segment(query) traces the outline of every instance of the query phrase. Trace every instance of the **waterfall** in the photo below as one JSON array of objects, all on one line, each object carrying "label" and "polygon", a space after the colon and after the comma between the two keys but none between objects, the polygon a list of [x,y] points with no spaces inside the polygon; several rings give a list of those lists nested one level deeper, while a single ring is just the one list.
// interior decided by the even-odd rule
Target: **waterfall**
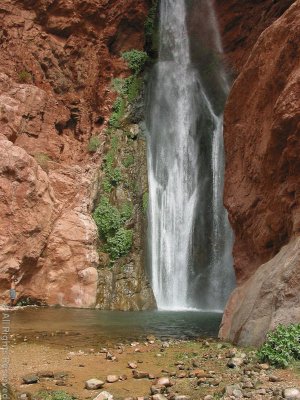
[{"label": "waterfall", "polygon": [[[147,111],[148,145],[149,215],[149,255],[151,266],[152,285],[158,308],[175,310],[193,308],[216,309],[222,308],[233,285],[232,261],[231,256],[232,236],[226,213],[222,203],[224,166],[222,125],[222,107],[220,113],[218,104],[220,98],[225,99],[229,87],[223,67],[219,62],[212,66],[212,72],[209,79],[201,74],[201,63],[193,62],[192,47],[190,41],[187,21],[194,7],[190,5],[190,14],[185,0],[161,0],[159,34],[160,39],[159,60],[153,70],[148,91]],[[202,6],[202,14],[209,29],[210,45],[209,50],[203,45],[199,54],[204,51],[207,63],[223,50],[213,9],[209,0],[205,0]]]}]

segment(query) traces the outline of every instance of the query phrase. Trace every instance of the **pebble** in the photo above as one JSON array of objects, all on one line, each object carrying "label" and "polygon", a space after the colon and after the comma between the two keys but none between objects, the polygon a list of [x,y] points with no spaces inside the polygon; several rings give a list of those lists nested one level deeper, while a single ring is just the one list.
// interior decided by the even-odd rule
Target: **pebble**
[{"label": "pebble", "polygon": [[133,377],[133,378],[138,379],[148,378],[149,377],[149,373],[142,371],[134,370],[132,371]]},{"label": "pebble", "polygon": [[113,400],[113,395],[106,391],[104,391],[100,393],[92,400]]},{"label": "pebble", "polygon": [[128,362],[128,368],[132,369],[136,369],[137,367],[137,363],[133,362]]},{"label": "pebble", "polygon": [[190,400],[191,398],[190,396],[182,395],[175,395],[174,400]]},{"label": "pebble", "polygon": [[260,369],[265,370],[269,370],[270,367],[269,364],[265,363],[263,364],[259,364]]},{"label": "pebble", "polygon": [[152,400],[165,400],[168,398],[166,397],[162,394],[156,394],[152,396]]},{"label": "pebble", "polygon": [[300,391],[296,388],[287,388],[283,390],[283,396],[285,399],[292,400],[296,400],[300,399]]},{"label": "pebble", "polygon": [[236,398],[243,398],[243,394],[241,390],[237,389],[234,389],[232,393],[232,395]]},{"label": "pebble", "polygon": [[272,382],[278,382],[282,381],[282,379],[274,375],[270,375],[269,377],[269,381]]},{"label": "pebble", "polygon": [[90,379],[85,382],[85,388],[88,390],[95,390],[101,388],[104,384],[104,382],[98,379],[92,378],[94,379]]},{"label": "pebble", "polygon": [[150,389],[150,391],[151,395],[160,394],[164,393],[166,389],[167,388],[163,385],[155,384],[157,385],[152,385]]},{"label": "pebble", "polygon": [[244,359],[240,357],[236,357],[232,358],[232,359],[228,361],[227,366],[230,368],[235,368],[239,367],[244,363]]},{"label": "pebble", "polygon": [[114,383],[118,381],[119,381],[119,376],[115,375],[109,375],[106,377],[106,381],[109,383]]},{"label": "pebble", "polygon": [[66,382],[63,380],[62,379],[54,381],[56,386],[67,386]]},{"label": "pebble", "polygon": [[146,336],[148,337],[146,338],[148,342],[154,342],[156,339],[154,335],[148,335],[150,336]]},{"label": "pebble", "polygon": [[157,385],[162,385],[166,387],[168,387],[172,386],[172,383],[168,377],[162,377],[157,380]]}]

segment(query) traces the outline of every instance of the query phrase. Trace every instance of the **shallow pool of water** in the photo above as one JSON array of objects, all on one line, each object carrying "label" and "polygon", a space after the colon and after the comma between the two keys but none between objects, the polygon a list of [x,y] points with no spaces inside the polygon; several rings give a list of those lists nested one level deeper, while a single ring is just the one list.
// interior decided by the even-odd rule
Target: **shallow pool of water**
[{"label": "shallow pool of water", "polygon": [[96,310],[53,308],[28,308],[11,312],[11,332],[22,340],[25,335],[29,341],[33,340],[53,344],[75,347],[82,345],[94,346],[139,340],[144,340],[149,334],[161,339],[187,339],[203,337],[216,337],[222,317],[222,313],[190,311],[155,311],[133,312],[104,311]]}]

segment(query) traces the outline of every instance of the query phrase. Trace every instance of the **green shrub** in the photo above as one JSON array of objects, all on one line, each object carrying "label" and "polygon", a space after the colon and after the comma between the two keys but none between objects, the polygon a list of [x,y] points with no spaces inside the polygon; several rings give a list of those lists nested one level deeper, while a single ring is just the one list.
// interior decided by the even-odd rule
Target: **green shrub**
[{"label": "green shrub", "polygon": [[73,396],[64,391],[59,390],[55,391],[50,391],[42,390],[33,396],[33,399],[36,400],[73,400],[77,398]]},{"label": "green shrub", "polygon": [[46,154],[41,152],[42,153],[38,153],[34,154],[34,157],[36,161],[45,172],[48,172],[49,168],[48,162],[52,160],[51,159],[50,156]]},{"label": "green shrub", "polygon": [[132,246],[133,234],[132,230],[125,229],[123,225],[132,217],[133,207],[130,202],[124,204],[120,211],[110,203],[108,197],[102,197],[93,214],[93,217],[97,226],[100,236],[105,243],[104,248],[109,254],[112,261],[114,261],[128,253]]},{"label": "green shrub", "polygon": [[125,87],[126,93],[129,103],[132,103],[137,98],[141,91],[142,85],[143,87],[143,82],[142,78],[138,78],[137,76],[133,75],[125,79]]},{"label": "green shrub", "polygon": [[126,52],[123,52],[122,55],[123,58],[127,63],[130,69],[137,75],[141,72],[145,64],[148,60],[149,58],[146,52],[134,49]]},{"label": "green shrub", "polygon": [[126,107],[125,99],[121,97],[118,97],[115,102],[112,108],[113,110],[113,112],[109,120],[109,125],[114,128],[119,128],[121,125],[122,117],[123,119]]},{"label": "green shrub", "polygon": [[32,81],[32,76],[28,71],[24,70],[23,70],[21,71],[20,71],[18,75],[19,81],[19,82],[24,83],[28,83]]},{"label": "green shrub", "polygon": [[262,346],[257,353],[259,358],[263,362],[267,362],[275,366],[285,368],[294,360],[300,360],[300,324],[292,324],[288,326],[280,325],[273,331],[268,333],[266,341]]},{"label": "green shrub", "polygon": [[123,205],[120,212],[121,216],[121,219],[123,223],[124,223],[132,217],[133,211],[133,207],[132,203],[128,202],[124,204]]},{"label": "green shrub", "polygon": [[108,238],[107,241],[107,247],[108,253],[109,253],[112,260],[115,260],[127,254],[130,250],[132,246],[133,238],[133,234],[132,230],[129,230],[122,227],[118,230],[114,236]]},{"label": "green shrub", "polygon": [[96,208],[93,214],[94,219],[98,228],[99,233],[105,241],[110,236],[114,235],[117,230],[121,227],[121,216],[119,210],[115,207],[111,205],[107,197],[102,197],[99,204]]},{"label": "green shrub", "polygon": [[121,172],[118,168],[114,168],[108,171],[107,172],[107,177],[109,180],[111,185],[113,186],[117,186],[122,180],[122,176]]},{"label": "green shrub", "polygon": [[109,179],[106,177],[105,176],[102,182],[102,190],[106,193],[110,193],[112,189],[112,184],[111,184]]},{"label": "green shrub", "polygon": [[117,78],[112,81],[112,85],[115,91],[121,96],[127,98],[128,102],[131,103],[137,98],[140,92],[143,85],[143,79],[135,75],[132,75],[126,78]]},{"label": "green shrub", "polygon": [[131,154],[129,154],[122,162],[125,167],[127,168],[133,165],[134,163],[134,156]]},{"label": "green shrub", "polygon": [[93,136],[89,139],[88,146],[88,152],[93,153],[95,153],[99,147],[100,145],[100,141],[99,137],[95,136]]}]

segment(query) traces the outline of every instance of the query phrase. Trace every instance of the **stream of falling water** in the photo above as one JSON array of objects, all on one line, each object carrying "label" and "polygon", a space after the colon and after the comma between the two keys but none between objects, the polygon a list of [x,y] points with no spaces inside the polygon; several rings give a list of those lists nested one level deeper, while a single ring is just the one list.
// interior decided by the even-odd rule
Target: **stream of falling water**
[{"label": "stream of falling water", "polygon": [[[186,2],[182,0],[160,0],[160,21],[159,32],[160,42],[158,63],[154,69],[148,94],[147,125],[149,132],[148,147],[149,211],[149,245],[152,285],[159,309],[179,310],[193,308],[222,309],[233,284],[232,262],[231,258],[232,234],[222,202],[224,165],[222,125],[222,112],[217,112],[207,92],[201,73],[192,63],[187,18]],[[212,33],[212,46],[216,54],[221,54],[222,48],[215,16],[210,0],[205,0],[205,14]],[[218,76],[217,84],[222,95],[227,94],[229,87],[223,67],[218,64],[214,69]],[[197,242],[203,236],[207,242],[204,256],[197,256]],[[202,156],[204,151],[209,154],[209,162],[203,166]],[[204,213],[209,216],[208,223],[204,223]],[[207,184],[211,189],[206,193]]]}]

